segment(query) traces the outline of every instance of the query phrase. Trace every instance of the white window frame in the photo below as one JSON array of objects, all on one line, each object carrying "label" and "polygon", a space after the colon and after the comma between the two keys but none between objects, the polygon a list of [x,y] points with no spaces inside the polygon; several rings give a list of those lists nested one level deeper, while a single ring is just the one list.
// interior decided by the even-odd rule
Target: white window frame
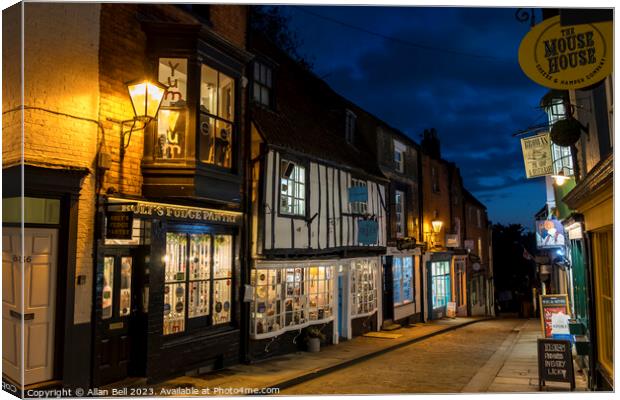
[{"label": "white window frame", "polygon": [[402,143],[394,139],[393,144],[394,142],[394,156],[395,170],[401,173],[404,173],[404,164],[406,151],[407,147]]},{"label": "white window frame", "polygon": [[[404,210],[405,202],[405,192],[400,190],[395,190],[394,199],[394,210],[396,221],[396,237],[400,238],[406,236],[406,229],[405,208]],[[400,205],[400,210],[397,209]]]},{"label": "white window frame", "polygon": [[[359,214],[364,215],[368,213],[368,201],[355,201],[353,202],[349,202],[349,209],[350,213],[355,214]],[[364,187],[368,188],[368,183],[364,180],[352,178],[351,181],[351,187]]]},{"label": "white window frame", "polygon": [[[280,214],[288,216],[306,216],[306,177],[305,175],[306,167],[296,162],[281,158],[280,165],[279,202],[279,210]],[[293,164],[293,170],[288,178],[284,174],[289,164]],[[283,185],[286,185],[286,192],[283,192]],[[287,210],[292,206],[292,211]],[[285,169],[282,168],[286,165]]]}]

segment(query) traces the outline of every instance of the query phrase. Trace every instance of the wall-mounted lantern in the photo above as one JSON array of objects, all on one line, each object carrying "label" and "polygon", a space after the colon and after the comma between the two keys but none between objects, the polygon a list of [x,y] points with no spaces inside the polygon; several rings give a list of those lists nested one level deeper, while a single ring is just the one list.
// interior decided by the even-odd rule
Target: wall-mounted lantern
[{"label": "wall-mounted lantern", "polygon": [[431,223],[433,231],[434,232],[432,233],[439,234],[442,228],[443,224],[442,220],[434,219]]}]

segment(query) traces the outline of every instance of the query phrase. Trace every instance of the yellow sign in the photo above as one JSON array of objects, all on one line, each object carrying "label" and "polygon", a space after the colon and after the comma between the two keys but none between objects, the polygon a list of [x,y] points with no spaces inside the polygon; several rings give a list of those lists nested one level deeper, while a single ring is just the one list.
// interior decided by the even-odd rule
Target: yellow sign
[{"label": "yellow sign", "polygon": [[557,16],[546,20],[532,28],[522,41],[519,50],[519,64],[526,75],[535,82],[547,88],[564,90],[577,89],[589,86],[602,80],[612,72],[613,62],[613,31],[612,22],[607,22],[566,26],[560,26],[560,17]]},{"label": "yellow sign", "polygon": [[551,146],[548,132],[546,132],[541,134],[521,139],[522,148],[527,179],[543,176],[551,175],[553,171],[552,162]]}]

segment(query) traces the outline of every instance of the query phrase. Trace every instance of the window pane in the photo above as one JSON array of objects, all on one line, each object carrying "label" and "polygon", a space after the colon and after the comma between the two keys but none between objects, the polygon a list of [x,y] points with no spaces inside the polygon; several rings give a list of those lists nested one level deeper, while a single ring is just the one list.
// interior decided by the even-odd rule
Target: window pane
[{"label": "window pane", "polygon": [[260,103],[264,105],[269,106],[270,102],[269,97],[269,89],[263,86],[259,89],[261,90]]},{"label": "window pane", "polygon": [[199,137],[200,148],[199,155],[202,162],[214,164],[215,152],[215,130],[216,128],[215,119],[205,114],[201,113],[200,118],[200,139]]},{"label": "window pane", "polygon": [[214,141],[214,164],[226,168],[231,168],[232,146],[232,125],[222,121],[216,121],[216,131]]},{"label": "window pane", "polygon": [[209,295],[210,281],[193,281],[189,283],[190,290],[189,295],[188,310],[189,318],[193,318],[208,315],[209,313]]},{"label": "window pane", "polygon": [[261,86],[257,83],[255,82],[253,85],[253,100],[259,102],[261,102]]},{"label": "window pane", "polygon": [[165,335],[183,332],[185,329],[185,283],[177,283],[173,284],[164,284],[164,307],[163,312],[164,316],[163,329],[163,334]]},{"label": "window pane", "polygon": [[186,107],[187,89],[187,60],[179,58],[159,58],[159,74],[158,78],[160,82],[168,86],[166,93],[162,102],[162,107]]},{"label": "window pane", "polygon": [[260,64],[256,62],[254,64],[254,79],[256,80],[260,80]]},{"label": "window pane", "polygon": [[214,279],[225,278],[232,278],[232,236],[228,235],[216,235],[214,238]]},{"label": "window pane", "polygon": [[108,319],[112,317],[113,305],[113,289],[114,267],[114,257],[104,257],[103,274],[102,306],[102,319]]},{"label": "window pane", "polygon": [[183,281],[185,280],[186,260],[187,238],[185,234],[170,233],[170,232],[166,234],[165,276],[165,282]]},{"label": "window pane", "polygon": [[121,257],[120,285],[119,315],[120,316],[126,316],[130,314],[131,310],[131,284],[132,262],[132,257]]},{"label": "window pane", "polygon": [[231,279],[214,280],[214,301],[213,324],[218,324],[228,322],[230,321],[231,313]]},{"label": "window pane", "polygon": [[189,280],[205,280],[210,278],[210,263],[211,241],[211,236],[207,234],[190,234],[190,255],[189,259],[190,265]]},{"label": "window pane", "polygon": [[219,103],[218,116],[228,121],[234,122],[234,80],[230,77],[224,74],[219,73]]},{"label": "window pane", "polygon": [[217,76],[217,71],[203,64],[201,67],[200,101],[200,111],[214,115],[216,114],[217,104],[217,89],[218,85]]},{"label": "window pane", "polygon": [[402,277],[401,273],[402,267],[402,259],[399,257],[394,257],[393,260],[392,272],[393,274],[393,300],[395,305],[401,304],[403,300],[401,293],[402,287],[401,289]]},{"label": "window pane", "polygon": [[403,260],[403,301],[413,301],[413,266],[412,257],[405,257]]},{"label": "window pane", "polygon": [[158,134],[157,139],[157,143],[155,143],[155,157],[163,159],[179,159],[184,158],[185,154],[186,109],[168,109],[160,108],[158,115],[157,130]]}]

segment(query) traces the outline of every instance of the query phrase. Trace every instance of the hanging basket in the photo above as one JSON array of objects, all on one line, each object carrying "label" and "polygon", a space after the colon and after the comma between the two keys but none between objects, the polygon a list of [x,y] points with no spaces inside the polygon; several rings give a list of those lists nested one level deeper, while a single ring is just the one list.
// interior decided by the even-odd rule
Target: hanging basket
[{"label": "hanging basket", "polygon": [[553,125],[551,129],[550,136],[552,142],[559,146],[568,147],[575,144],[580,139],[581,133],[581,125],[575,118],[569,117],[569,118],[557,121]]}]

